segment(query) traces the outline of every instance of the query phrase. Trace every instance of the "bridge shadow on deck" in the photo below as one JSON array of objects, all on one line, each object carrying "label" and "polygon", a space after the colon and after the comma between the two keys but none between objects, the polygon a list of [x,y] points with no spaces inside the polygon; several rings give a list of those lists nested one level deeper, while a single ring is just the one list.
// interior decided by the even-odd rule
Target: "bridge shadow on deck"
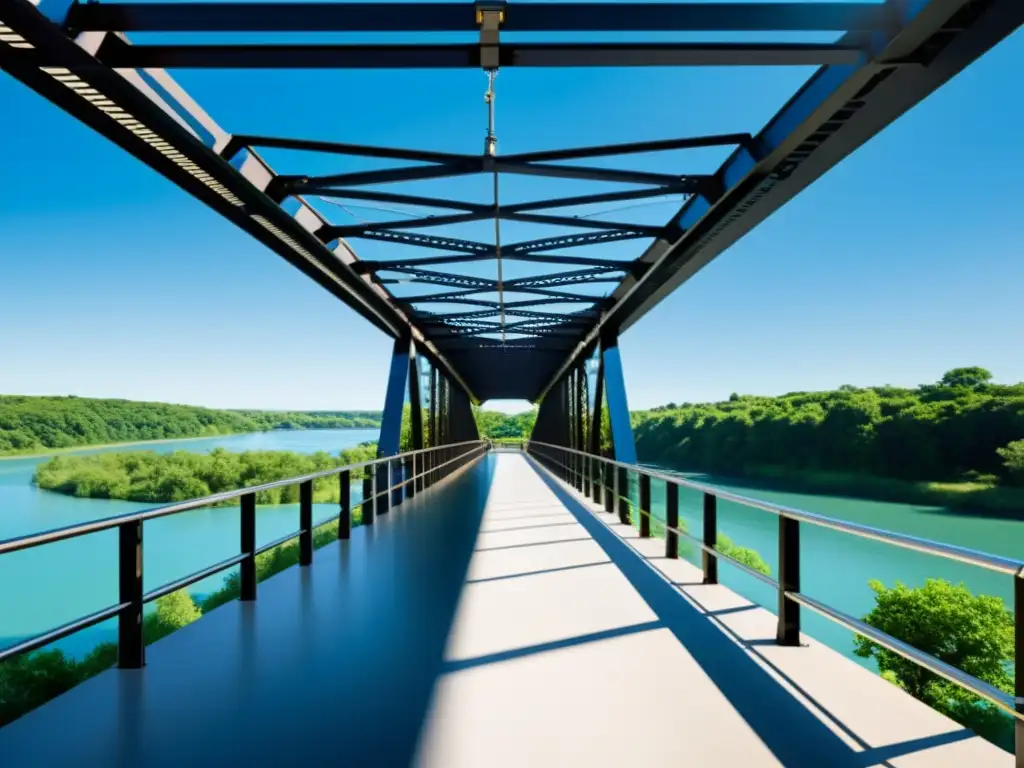
[{"label": "bridge shadow on deck", "polygon": [[21,768],[32,766],[192,766],[271,765],[405,766],[411,763],[437,676],[441,675],[445,646],[475,544],[494,469],[494,458],[486,457],[467,470],[381,516],[373,527],[355,527],[350,541],[317,549],[311,568],[293,568],[259,584],[256,603],[231,602],[147,649],[147,665],[143,671],[107,671],[0,730],[0,763]]}]

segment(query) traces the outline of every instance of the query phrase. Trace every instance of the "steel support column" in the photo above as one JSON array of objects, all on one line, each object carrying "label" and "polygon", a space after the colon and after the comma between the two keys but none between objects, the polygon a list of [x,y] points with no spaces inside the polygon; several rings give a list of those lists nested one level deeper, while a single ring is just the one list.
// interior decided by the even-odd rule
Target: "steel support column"
[{"label": "steel support column", "polygon": [[609,410],[609,417],[612,435],[613,458],[622,462],[636,464],[637,458],[634,437],[632,431],[622,364],[617,335],[607,334],[601,341],[604,381]]},{"label": "steel support column", "polygon": [[[574,448],[579,451],[585,451],[585,425],[587,405],[586,392],[586,372],[583,362],[576,370],[575,380],[576,384],[574,395]],[[575,466],[576,468],[575,487],[582,492],[585,488],[584,475],[586,467],[581,454],[573,454],[576,458]]]},{"label": "steel support column", "polygon": [[411,425],[411,450],[419,450],[424,448],[422,405],[420,388],[421,383],[419,365],[419,358],[416,353],[416,348],[413,344],[409,361],[408,386],[409,390]]},{"label": "steel support column", "polygon": [[[601,446],[601,439],[604,393],[604,384],[603,357],[598,356],[598,366],[595,379],[595,396],[588,437],[588,452],[597,458],[602,455]],[[597,470],[593,490],[593,501],[601,503],[606,485],[604,481],[604,467],[600,462],[596,462]]]},{"label": "steel support column", "polygon": [[406,392],[407,378],[412,364],[411,343],[407,336],[395,340],[387,385],[377,456],[382,457],[399,454],[403,410]]}]

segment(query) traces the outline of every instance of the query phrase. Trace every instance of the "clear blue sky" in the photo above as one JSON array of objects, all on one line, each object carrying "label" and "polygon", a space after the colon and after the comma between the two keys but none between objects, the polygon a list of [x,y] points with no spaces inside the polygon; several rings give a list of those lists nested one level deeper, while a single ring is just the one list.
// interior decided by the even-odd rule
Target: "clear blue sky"
[{"label": "clear blue sky", "polygon": [[[1002,381],[1024,380],[1024,193],[1018,180],[1024,164],[1019,74],[1024,68],[1024,35],[1020,32],[891,127],[690,281],[622,338],[631,407],[724,398],[734,391],[771,394],[849,384],[910,384],[936,380],[950,366],[984,365]],[[5,147],[0,196],[0,264],[0,392],[130,397],[218,406],[309,409],[380,408],[390,345],[383,335],[281,260],[168,182],[0,72],[0,145]],[[497,80],[500,152],[759,129],[808,74],[808,70],[653,70],[503,71]],[[484,74],[466,73],[180,72],[175,76],[226,130],[468,152],[482,149]],[[715,166],[721,154],[690,152],[637,160],[640,167],[706,172]],[[266,153],[281,172],[353,168],[342,159],[298,163],[294,153]],[[510,198],[572,190],[525,177],[505,188]],[[415,190],[453,196],[479,189],[479,179]],[[667,219],[674,205],[641,209],[632,220]],[[363,255],[374,259],[380,251],[354,242]],[[450,234],[473,237],[482,233],[465,228]],[[536,236],[525,230],[507,232],[509,238]],[[370,220],[388,215],[361,211]]]}]

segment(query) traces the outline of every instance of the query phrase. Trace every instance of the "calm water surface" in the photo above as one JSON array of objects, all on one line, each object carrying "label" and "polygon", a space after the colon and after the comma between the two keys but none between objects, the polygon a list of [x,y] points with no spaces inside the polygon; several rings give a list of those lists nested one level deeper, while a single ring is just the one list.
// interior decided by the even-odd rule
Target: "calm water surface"
[{"label": "calm water surface", "polygon": [[[117,602],[116,530],[111,530],[15,553],[0,556],[0,648]],[[238,507],[195,510],[147,522],[144,527],[144,589],[149,590],[236,554],[239,543]],[[42,458],[0,460],[0,540],[156,506],[150,503],[75,498],[37,489],[31,482],[36,466],[47,460]],[[220,447],[233,451],[258,450],[287,450],[302,453],[325,451],[333,454],[379,436],[376,429],[278,431],[81,450],[75,454],[146,450],[165,453],[181,450],[206,453]],[[298,528],[298,505],[258,508],[257,519],[257,545],[267,543]],[[58,645],[75,654],[91,649],[99,640],[113,639],[115,628],[112,622],[73,635]],[[224,576],[219,575],[194,585],[192,590],[198,595],[217,589]],[[336,513],[336,505],[314,505],[315,522]]]}]

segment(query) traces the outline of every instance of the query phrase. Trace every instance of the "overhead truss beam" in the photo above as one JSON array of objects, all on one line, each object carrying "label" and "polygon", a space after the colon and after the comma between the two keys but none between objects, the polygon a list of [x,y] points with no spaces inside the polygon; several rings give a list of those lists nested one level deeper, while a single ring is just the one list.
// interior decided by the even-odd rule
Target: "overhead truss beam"
[{"label": "overhead truss beam", "polygon": [[[188,5],[165,3],[104,3],[76,5],[68,21],[78,30],[132,32],[359,32],[382,31],[405,32],[478,32],[473,3],[283,3],[195,3]],[[768,2],[755,4],[748,1],[707,4],[684,2],[669,4],[645,2],[590,4],[582,14],[577,4],[508,2],[502,28],[503,32],[611,31],[813,31],[880,30],[892,22],[891,10],[876,3],[800,2]]]},{"label": "overhead truss beam", "polygon": [[[383,271],[403,271],[408,268],[416,268],[425,266],[476,262],[494,258],[488,255],[456,255],[380,261],[361,260],[353,265],[354,269],[361,274]],[[604,267],[610,269],[620,269],[625,272],[637,272],[638,262],[633,261],[525,253],[519,253],[510,255],[503,253],[503,259],[510,261],[521,261],[555,265]]]},{"label": "overhead truss beam", "polygon": [[[128,45],[118,38],[110,37],[102,44],[97,57],[111,68],[212,69],[452,69],[463,68],[480,69],[483,65],[480,46],[475,44],[397,45],[311,44],[238,44],[232,45],[170,44]],[[649,67],[764,66],[807,66],[856,63],[864,51],[857,45],[814,43],[582,43],[573,44],[507,43],[497,46],[499,67]]]}]

